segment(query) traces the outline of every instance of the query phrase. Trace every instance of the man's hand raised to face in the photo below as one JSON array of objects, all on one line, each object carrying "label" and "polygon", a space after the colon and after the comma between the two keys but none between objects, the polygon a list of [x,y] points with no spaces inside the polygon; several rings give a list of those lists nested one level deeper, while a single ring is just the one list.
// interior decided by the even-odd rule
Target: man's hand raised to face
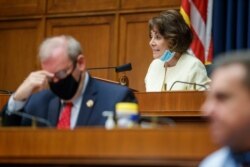
[{"label": "man's hand raised to face", "polygon": [[30,97],[33,93],[38,92],[47,88],[48,78],[53,78],[55,74],[42,70],[39,71],[31,72],[29,75],[18,88],[14,95],[14,99],[20,101],[26,100],[26,99]]}]

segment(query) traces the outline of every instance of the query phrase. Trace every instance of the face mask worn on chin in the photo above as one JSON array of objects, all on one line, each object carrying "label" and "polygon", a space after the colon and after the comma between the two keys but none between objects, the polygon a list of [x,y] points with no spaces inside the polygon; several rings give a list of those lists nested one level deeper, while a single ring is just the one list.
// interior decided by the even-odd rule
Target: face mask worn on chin
[{"label": "face mask worn on chin", "polygon": [[172,52],[168,50],[167,49],[164,53],[159,59],[165,63],[166,62],[168,62],[174,57],[175,53],[176,52]]},{"label": "face mask worn on chin", "polygon": [[55,83],[53,82],[49,82],[50,87],[51,91],[57,95],[60,98],[64,100],[70,100],[76,93],[78,89],[80,81],[81,81],[81,74],[78,81],[76,81],[72,75],[73,74],[69,74],[66,78],[62,79]]}]

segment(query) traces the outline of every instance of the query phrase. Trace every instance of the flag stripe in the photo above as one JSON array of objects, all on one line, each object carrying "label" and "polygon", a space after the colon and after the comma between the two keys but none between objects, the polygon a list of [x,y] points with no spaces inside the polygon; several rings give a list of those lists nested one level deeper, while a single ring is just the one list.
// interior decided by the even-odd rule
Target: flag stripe
[{"label": "flag stripe", "polygon": [[207,10],[208,0],[192,0],[193,3],[196,7],[205,23],[206,23],[207,19],[207,11],[206,13]]},{"label": "flag stripe", "polygon": [[190,7],[189,0],[182,0],[181,6],[185,12],[189,17],[190,14]]},{"label": "flag stripe", "polygon": [[201,41],[199,40],[198,36],[194,30],[193,32],[193,37],[194,35],[193,41],[191,45],[191,48],[193,52],[196,56],[197,57],[203,62],[205,62],[204,51],[204,46],[203,46]]},{"label": "flag stripe", "polygon": [[196,5],[195,5],[190,1],[191,6],[190,4],[191,16],[190,15],[191,19],[191,24],[194,30],[197,34],[198,37],[202,43],[202,45],[206,46],[205,45],[205,33],[206,27],[205,23],[196,7]]},{"label": "flag stripe", "polygon": [[205,49],[205,60],[206,60],[205,64],[207,64],[211,63],[213,51],[212,33],[212,14],[213,0],[209,0],[208,2],[207,9],[207,15],[206,32],[206,40],[205,44],[206,42]]}]

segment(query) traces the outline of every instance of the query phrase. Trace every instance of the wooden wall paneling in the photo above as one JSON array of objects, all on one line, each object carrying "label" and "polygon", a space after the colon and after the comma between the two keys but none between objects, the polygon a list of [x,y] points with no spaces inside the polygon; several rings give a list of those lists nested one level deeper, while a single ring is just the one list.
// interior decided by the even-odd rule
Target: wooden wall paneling
[{"label": "wooden wall paneling", "polygon": [[0,16],[14,16],[31,15],[41,14],[45,13],[46,0],[0,0]]},{"label": "wooden wall paneling", "polygon": [[[0,93],[0,113],[2,109],[7,102],[10,96],[11,95],[3,94]],[[0,120],[0,126],[2,122],[1,121],[1,117]]]},{"label": "wooden wall paneling", "polygon": [[121,9],[145,9],[162,8],[179,8],[181,3],[181,0],[121,0]]},{"label": "wooden wall paneling", "polygon": [[[11,68],[15,66],[20,71],[20,75],[14,77],[10,75],[15,74],[15,70],[9,71],[9,67],[5,65],[1,66],[0,79],[0,88],[15,89],[26,75],[30,71],[38,68],[36,59],[37,49],[38,45],[45,36],[64,34],[69,34],[75,36],[83,44],[84,52],[87,58],[88,63],[88,67],[92,67],[115,66],[132,61],[134,70],[128,73],[131,82],[130,86],[141,91],[145,90],[144,85],[144,78],[149,64],[152,59],[151,52],[148,43],[148,29],[147,25],[148,19],[166,8],[179,8],[181,0],[94,0],[4,0],[0,0],[0,24],[1,44],[0,49],[1,53],[0,58],[1,62],[11,62],[13,58],[21,60],[11,64]],[[117,79],[115,72],[111,70],[104,70],[91,73],[95,76],[113,80]],[[31,45],[32,50],[24,49],[27,44]],[[22,52],[28,57],[28,61],[21,56]],[[22,63],[29,64],[24,67],[20,67]],[[7,58],[2,55],[9,55]],[[22,37],[17,39],[15,37]]]},{"label": "wooden wall paneling", "polygon": [[48,13],[62,13],[81,12],[100,11],[115,10],[116,10],[118,6],[118,0],[48,0],[48,2],[47,9]]},{"label": "wooden wall paneling", "polygon": [[[65,34],[74,36],[75,38],[79,40],[83,47],[83,51],[87,61],[87,67],[97,67],[116,66],[117,62],[117,56],[114,51],[114,31],[115,15],[106,15],[101,16],[81,17],[63,18],[59,18],[49,19],[47,22],[47,36]],[[117,77],[114,70],[97,70],[90,73],[94,76],[113,80]]]},{"label": "wooden wall paneling", "polygon": [[20,83],[25,79],[30,72],[38,68],[37,57],[37,49],[42,39],[42,23],[40,19],[34,19],[36,20],[13,21],[4,21],[0,22],[0,60],[1,64],[0,69],[0,89],[15,90]]},{"label": "wooden wall paneling", "polygon": [[152,60],[152,52],[149,45],[149,39],[148,20],[160,12],[154,12],[152,13],[127,14],[121,15],[120,22],[120,43],[119,58],[120,64],[131,62],[132,64],[133,70],[126,73],[129,78],[130,82],[130,87],[140,91],[144,91],[145,89],[144,79],[148,69],[149,65]]}]

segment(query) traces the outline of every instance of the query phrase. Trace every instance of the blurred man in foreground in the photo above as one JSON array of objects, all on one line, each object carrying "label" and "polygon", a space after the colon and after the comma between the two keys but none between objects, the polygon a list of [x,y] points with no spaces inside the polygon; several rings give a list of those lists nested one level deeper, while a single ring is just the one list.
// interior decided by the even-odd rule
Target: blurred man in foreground
[{"label": "blurred man in foreground", "polygon": [[212,75],[212,80],[211,89],[203,106],[203,111],[210,119],[210,126],[212,134],[212,137],[215,143],[223,146],[222,148],[208,157],[201,163],[200,167],[237,167],[250,166],[250,52],[234,52],[221,57],[215,64],[215,69]]},{"label": "blurred man in foreground", "polygon": [[41,64],[42,70],[32,72],[23,82],[9,100],[3,111],[3,121],[5,125],[31,125],[31,120],[23,117],[19,117],[12,113],[17,111],[47,120],[53,126],[62,129],[72,129],[78,126],[103,126],[106,120],[101,113],[104,111],[114,111],[116,102],[127,101],[134,102],[135,98],[132,92],[126,87],[97,80],[91,77],[86,70],[86,63],[80,43],[77,40],[70,36],[57,36],[46,39],[41,45],[39,52],[39,57]]}]

